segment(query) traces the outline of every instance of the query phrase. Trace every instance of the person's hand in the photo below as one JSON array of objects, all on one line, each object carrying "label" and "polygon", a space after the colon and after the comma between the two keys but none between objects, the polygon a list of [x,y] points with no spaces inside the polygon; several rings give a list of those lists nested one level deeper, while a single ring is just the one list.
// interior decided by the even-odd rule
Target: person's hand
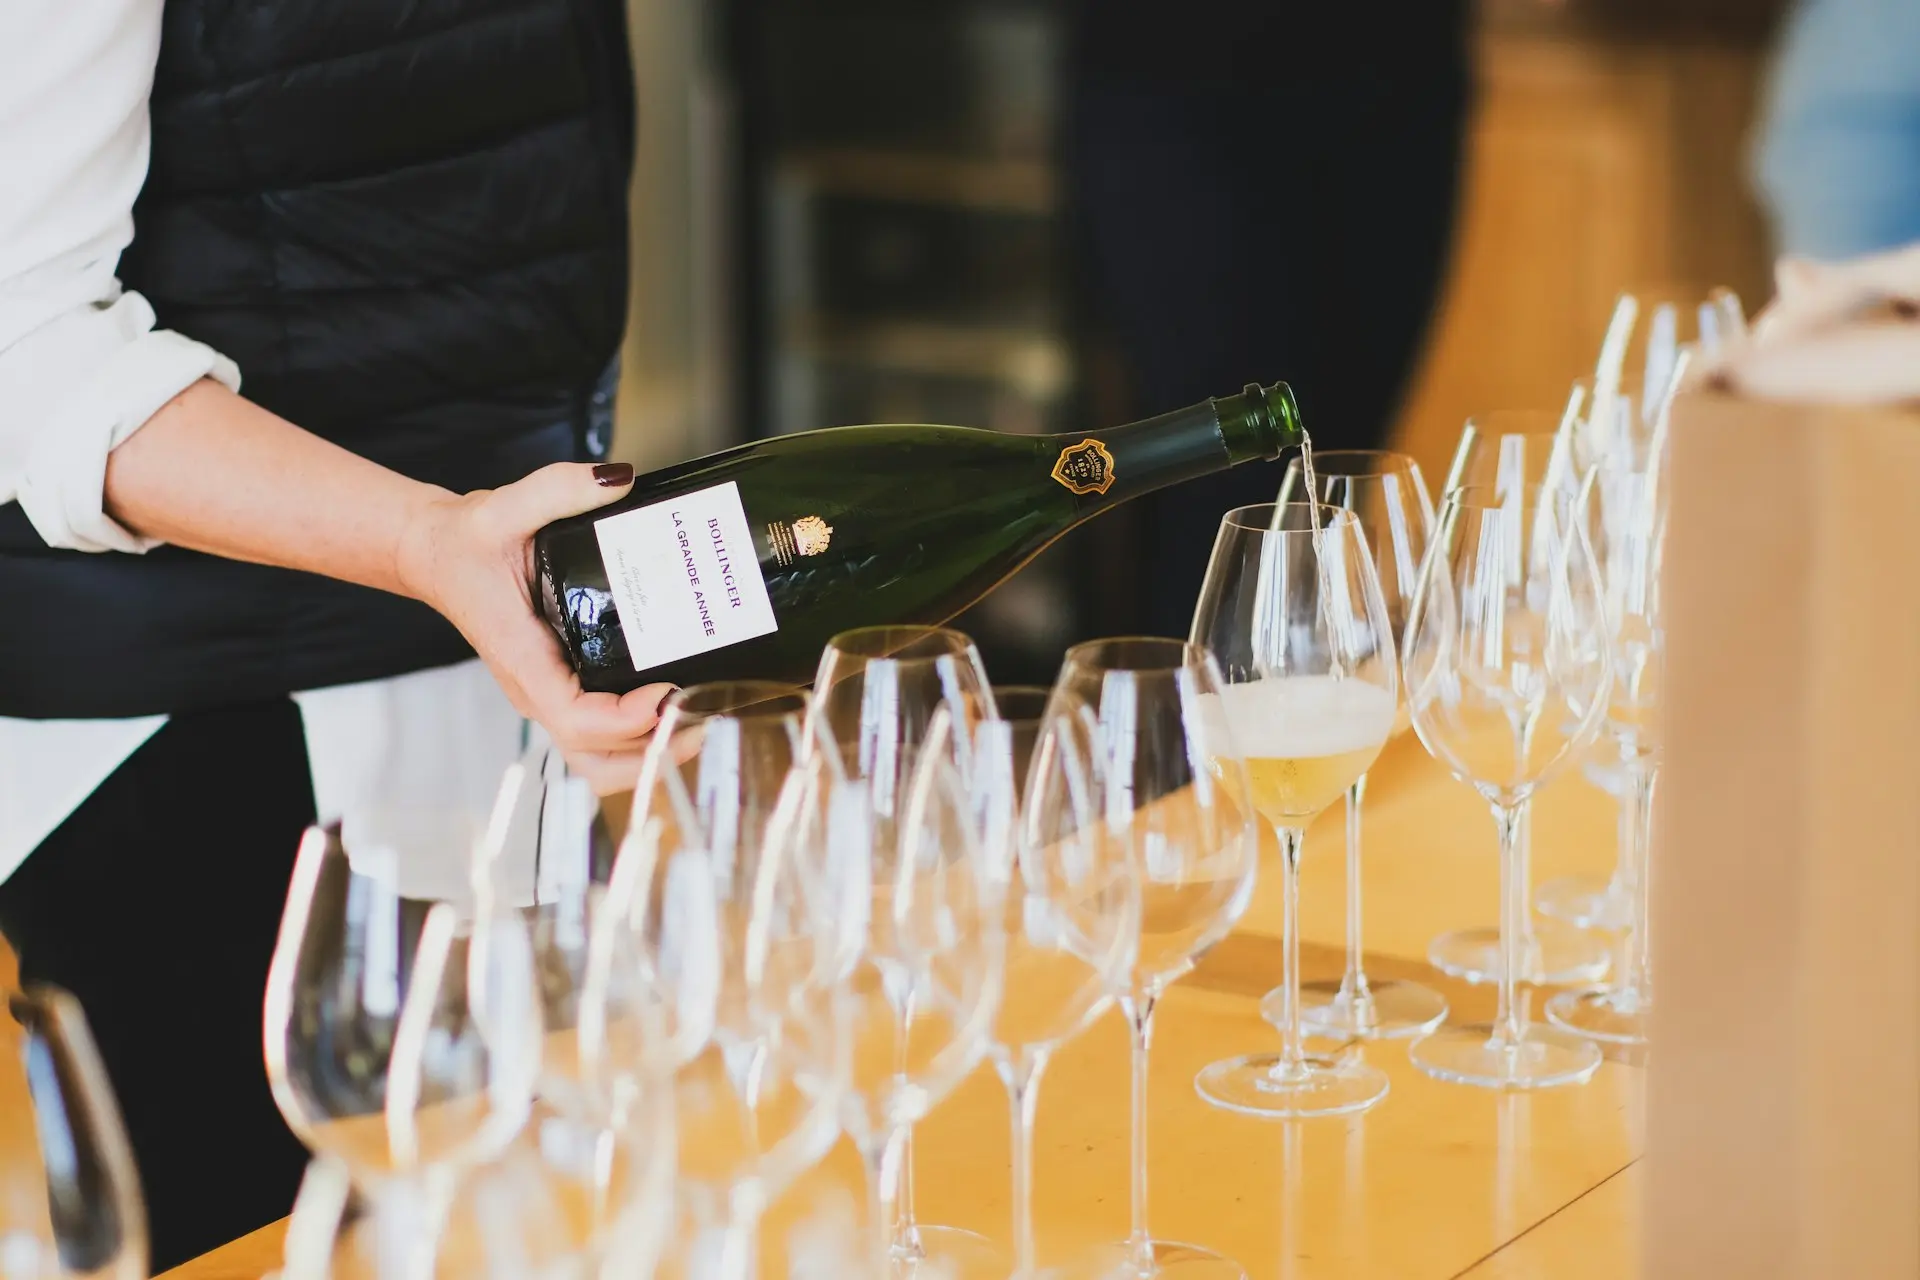
[{"label": "person's hand", "polygon": [[499,490],[434,495],[409,522],[396,555],[396,571],[410,594],[434,607],[456,626],[488,666],[518,712],[544,726],[569,763],[603,795],[630,789],[638,778],[644,742],[657,724],[659,704],[673,686],[652,684],[621,695],[584,692],[548,625],[537,615],[533,599],[532,537],[553,520],[591,511],[628,493],[634,476],[630,465],[553,464]]}]

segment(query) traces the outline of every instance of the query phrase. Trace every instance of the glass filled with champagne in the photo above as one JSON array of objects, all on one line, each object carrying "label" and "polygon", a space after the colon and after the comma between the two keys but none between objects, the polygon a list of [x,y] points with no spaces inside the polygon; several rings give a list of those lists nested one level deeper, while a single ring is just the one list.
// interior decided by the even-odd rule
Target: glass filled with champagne
[{"label": "glass filled with champagne", "polygon": [[1216,735],[1242,763],[1221,757],[1216,765],[1228,786],[1245,786],[1248,805],[1277,833],[1285,879],[1284,971],[1279,996],[1282,1051],[1234,1058],[1205,1067],[1196,1083],[1201,1095],[1216,1105],[1243,1113],[1284,1118],[1356,1112],[1376,1104],[1389,1090],[1385,1073],[1357,1058],[1312,1057],[1304,1048],[1299,956],[1299,859],[1306,827],[1364,776],[1394,730],[1400,698],[1395,638],[1365,535],[1353,511],[1303,502],[1238,508],[1224,516],[1194,620],[1193,638],[1216,654],[1228,683],[1204,701],[1204,714],[1223,729]]}]

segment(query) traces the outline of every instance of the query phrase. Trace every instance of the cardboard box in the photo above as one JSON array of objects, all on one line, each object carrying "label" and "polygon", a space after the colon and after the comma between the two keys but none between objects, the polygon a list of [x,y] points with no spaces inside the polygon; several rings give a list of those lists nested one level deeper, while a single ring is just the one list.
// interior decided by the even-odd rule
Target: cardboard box
[{"label": "cardboard box", "polygon": [[1847,409],[1752,402],[1719,392],[1687,392],[1675,407],[1667,574],[1668,640],[1666,761],[1658,792],[1653,866],[1655,985],[1645,1243],[1648,1280],[1873,1280],[1920,1276],[1920,408]]}]

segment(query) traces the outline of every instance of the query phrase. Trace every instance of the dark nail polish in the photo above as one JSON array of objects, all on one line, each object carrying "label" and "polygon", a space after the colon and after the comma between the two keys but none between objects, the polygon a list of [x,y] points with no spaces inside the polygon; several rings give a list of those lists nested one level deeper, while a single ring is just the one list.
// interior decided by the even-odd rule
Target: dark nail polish
[{"label": "dark nail polish", "polygon": [[594,480],[603,487],[623,487],[631,483],[634,477],[634,467],[627,463],[604,463],[595,466],[592,473]]}]

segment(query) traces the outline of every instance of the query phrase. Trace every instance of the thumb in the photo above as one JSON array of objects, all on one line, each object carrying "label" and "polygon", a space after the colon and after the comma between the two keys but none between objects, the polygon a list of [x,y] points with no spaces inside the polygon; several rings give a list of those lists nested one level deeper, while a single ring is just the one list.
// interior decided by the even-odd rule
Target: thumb
[{"label": "thumb", "polygon": [[495,491],[493,501],[498,517],[518,536],[529,536],[555,520],[589,512],[625,496],[631,490],[635,469],[628,463],[554,463]]}]

